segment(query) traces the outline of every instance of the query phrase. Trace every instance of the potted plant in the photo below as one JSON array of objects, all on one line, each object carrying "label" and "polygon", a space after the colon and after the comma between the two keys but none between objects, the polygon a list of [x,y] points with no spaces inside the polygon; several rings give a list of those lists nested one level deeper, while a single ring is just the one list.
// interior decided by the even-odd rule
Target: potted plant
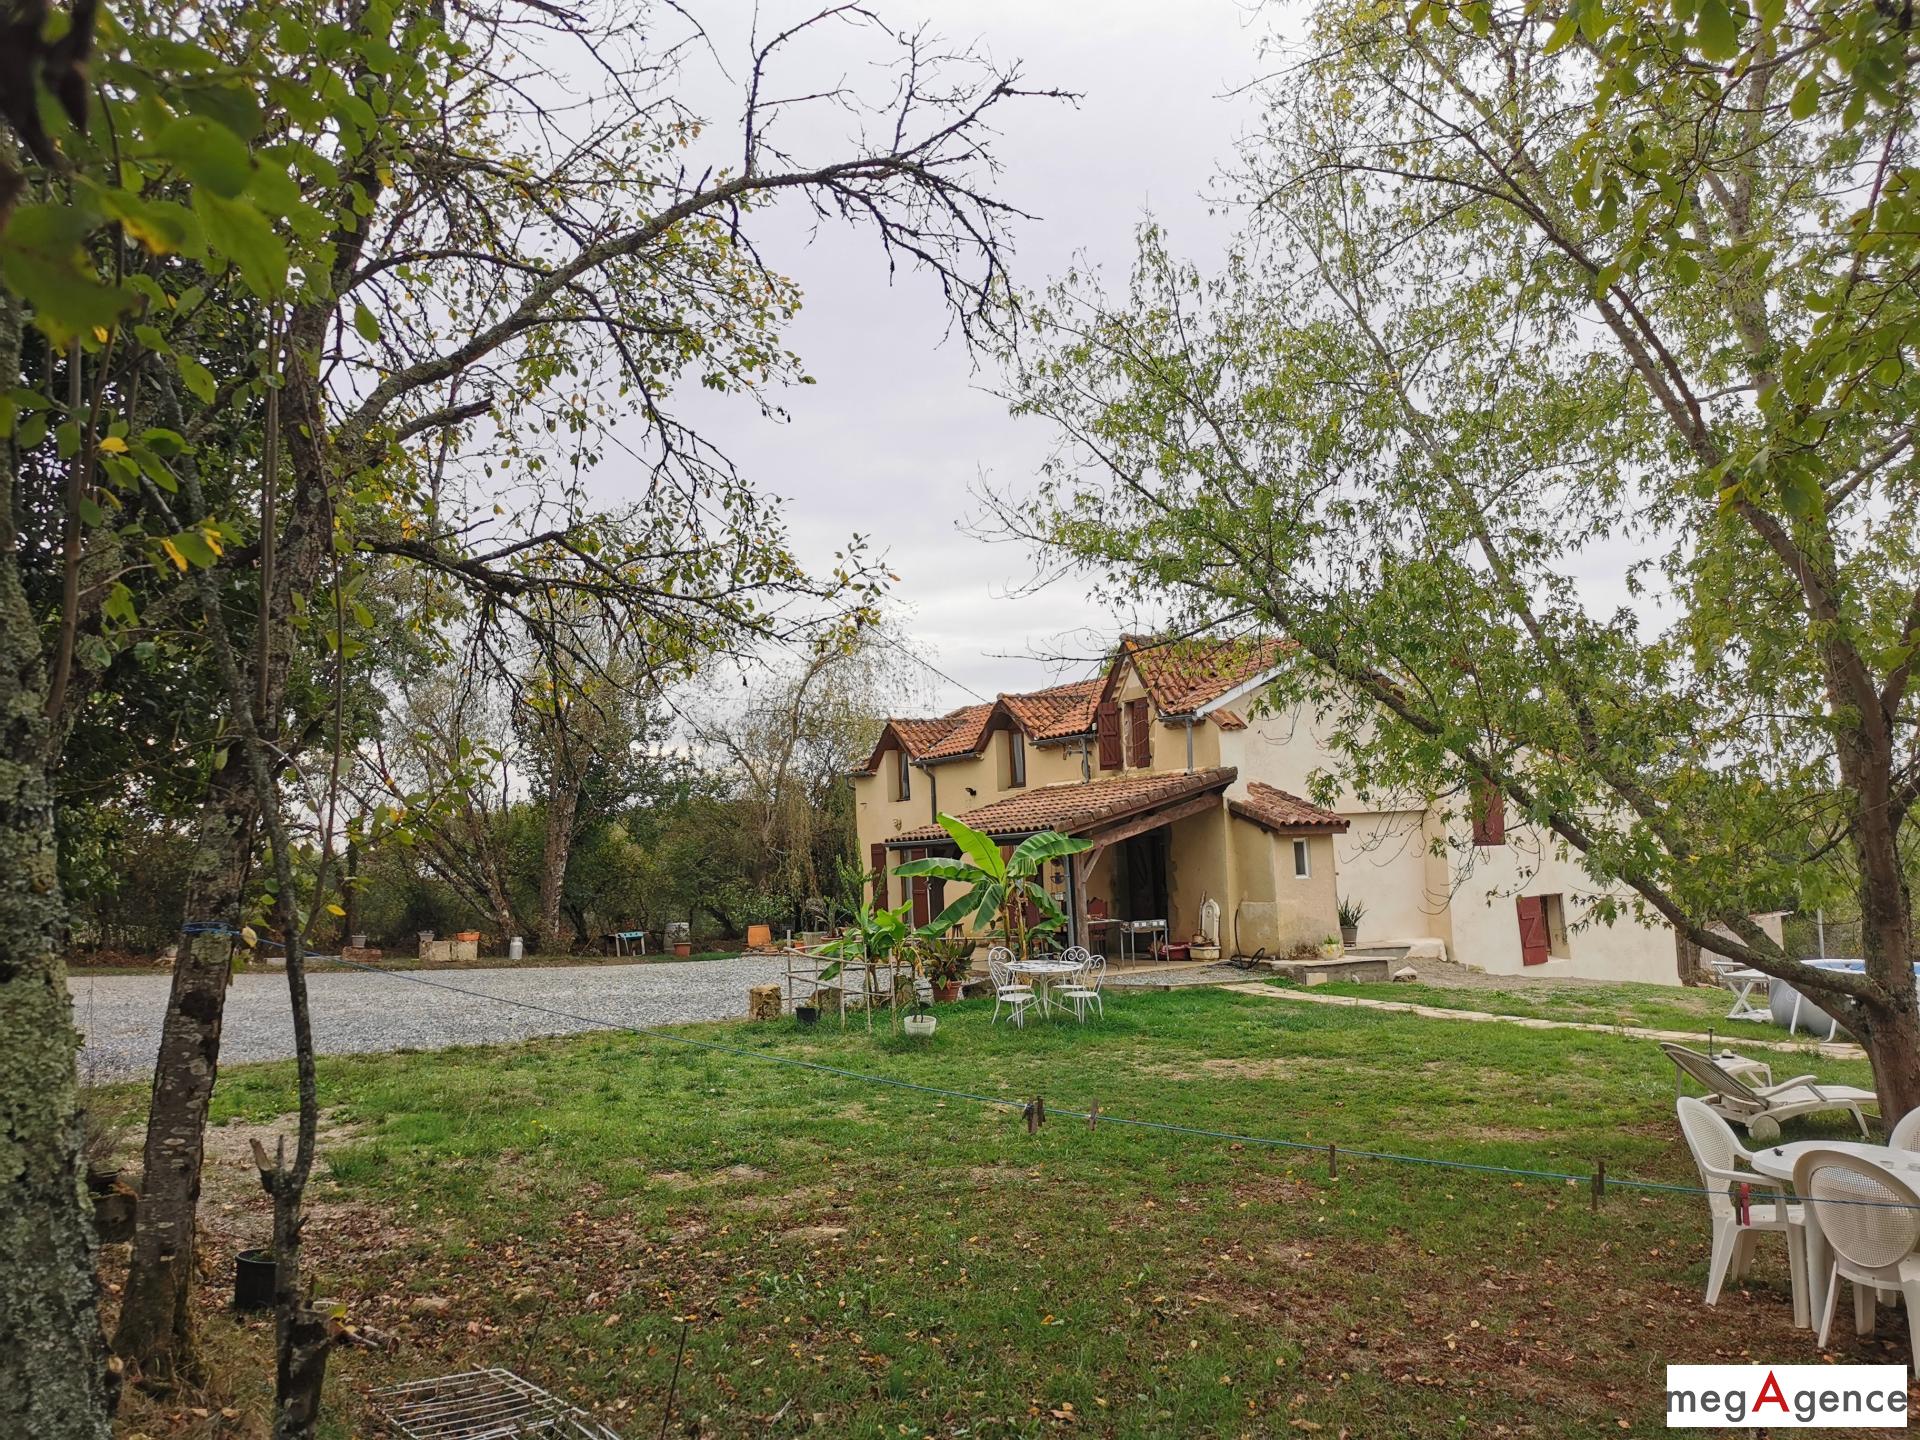
[{"label": "potted plant", "polygon": [[111,1193],[117,1184],[121,1171],[117,1152],[131,1121],[123,1115],[104,1113],[90,1095],[81,1115],[83,1129],[81,1151],[89,1191],[97,1197]]},{"label": "potted plant", "polygon": [[1337,910],[1340,933],[1344,945],[1353,947],[1357,942],[1358,926],[1365,913],[1367,908],[1364,902],[1352,897],[1343,897],[1338,900]]},{"label": "potted plant", "polygon": [[237,1253],[233,1309],[241,1311],[267,1310],[274,1305],[276,1277],[276,1259],[271,1249],[249,1248]]},{"label": "potted plant", "polygon": [[922,936],[920,944],[920,968],[926,980],[932,985],[936,1000],[945,1003],[957,1001],[962,997],[964,982],[971,969],[974,942],[965,936]]},{"label": "potted plant", "polygon": [[917,987],[914,991],[914,1000],[910,1013],[904,1017],[902,1024],[906,1034],[911,1037],[923,1039],[933,1036],[937,1026],[937,1017],[929,1010]]},{"label": "potted plant", "polygon": [[691,928],[689,922],[670,922],[665,926],[664,939],[677,957],[684,958],[691,955]]},{"label": "potted plant", "polygon": [[1322,959],[1333,960],[1341,958],[1344,952],[1344,948],[1338,936],[1327,935],[1319,946]]}]

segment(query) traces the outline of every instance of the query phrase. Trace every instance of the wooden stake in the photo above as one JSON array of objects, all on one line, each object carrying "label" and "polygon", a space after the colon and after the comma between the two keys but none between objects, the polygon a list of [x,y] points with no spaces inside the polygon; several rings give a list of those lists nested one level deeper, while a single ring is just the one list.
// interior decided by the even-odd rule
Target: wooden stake
[{"label": "wooden stake", "polygon": [[1605,1195],[1606,1181],[1606,1170],[1604,1158],[1597,1163],[1597,1167],[1592,1180],[1592,1209],[1596,1214],[1599,1210],[1601,1202]]},{"label": "wooden stake", "polygon": [[1090,1106],[1087,1123],[1090,1132],[1095,1130],[1099,1116],[1100,1110],[1099,1104],[1096,1100]]},{"label": "wooden stake", "polygon": [[1338,1179],[1337,1147],[1334,1142],[1330,1142],[1328,1146],[1329,1179]]}]

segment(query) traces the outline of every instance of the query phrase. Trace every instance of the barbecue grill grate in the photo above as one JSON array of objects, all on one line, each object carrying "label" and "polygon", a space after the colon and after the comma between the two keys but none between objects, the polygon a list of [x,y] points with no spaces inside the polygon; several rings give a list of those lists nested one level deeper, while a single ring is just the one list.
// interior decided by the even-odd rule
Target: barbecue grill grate
[{"label": "barbecue grill grate", "polygon": [[416,1381],[372,1391],[369,1399],[393,1435],[409,1440],[516,1440],[520,1437],[538,1437],[542,1440],[621,1440],[616,1434],[593,1421],[585,1413],[507,1370],[494,1368]]}]

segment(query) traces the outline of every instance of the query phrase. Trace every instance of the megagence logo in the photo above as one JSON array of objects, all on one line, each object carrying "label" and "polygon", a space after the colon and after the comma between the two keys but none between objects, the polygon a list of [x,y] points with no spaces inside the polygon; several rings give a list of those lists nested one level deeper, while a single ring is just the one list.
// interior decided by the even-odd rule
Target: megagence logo
[{"label": "megagence logo", "polygon": [[1902,1430],[1907,1429],[1908,1371],[1903,1365],[1814,1366],[1722,1365],[1667,1366],[1666,1407],[1668,1428],[1840,1428]]}]

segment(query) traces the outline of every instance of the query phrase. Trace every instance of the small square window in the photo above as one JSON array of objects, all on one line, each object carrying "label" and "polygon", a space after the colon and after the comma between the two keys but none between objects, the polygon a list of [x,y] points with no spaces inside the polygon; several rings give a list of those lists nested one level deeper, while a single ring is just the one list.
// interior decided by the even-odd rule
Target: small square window
[{"label": "small square window", "polygon": [[1302,838],[1297,838],[1292,841],[1294,873],[1297,878],[1311,878],[1311,869],[1309,842]]}]

